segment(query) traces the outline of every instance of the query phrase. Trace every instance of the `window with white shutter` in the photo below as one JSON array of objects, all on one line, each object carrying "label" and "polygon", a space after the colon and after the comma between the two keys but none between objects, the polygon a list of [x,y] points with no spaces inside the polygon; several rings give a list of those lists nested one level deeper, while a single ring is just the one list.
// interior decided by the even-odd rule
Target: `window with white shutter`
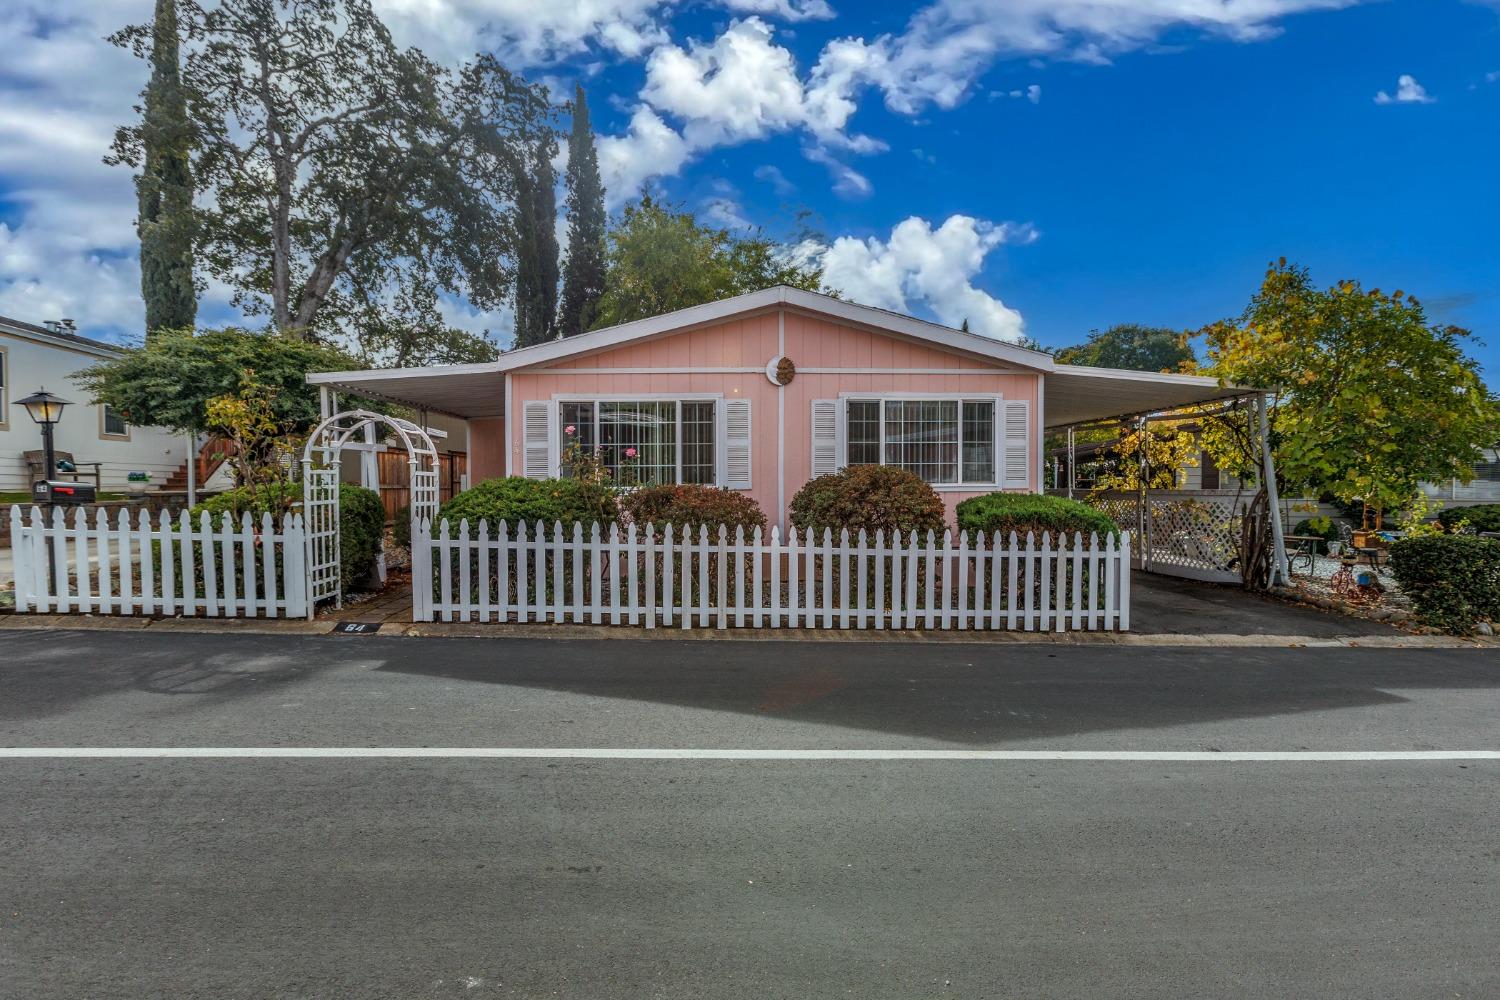
[{"label": "window with white shutter", "polygon": [[1002,486],[1007,489],[1026,489],[1030,487],[1030,460],[1029,401],[1004,401],[1002,405],[1003,415],[1002,429],[1003,447],[1003,477]]},{"label": "window with white shutter", "polygon": [[523,408],[523,476],[529,479],[546,479],[552,476],[551,465],[552,436],[550,415],[554,408],[550,401],[526,401]]},{"label": "window with white shutter", "polygon": [[814,478],[835,473],[841,468],[839,433],[839,400],[812,400],[811,438],[811,474]]},{"label": "window with white shutter", "polygon": [[752,434],[751,403],[748,399],[724,400],[721,405],[723,416],[723,447],[724,463],[720,476],[720,484],[728,489],[745,490],[751,489],[752,477]]}]

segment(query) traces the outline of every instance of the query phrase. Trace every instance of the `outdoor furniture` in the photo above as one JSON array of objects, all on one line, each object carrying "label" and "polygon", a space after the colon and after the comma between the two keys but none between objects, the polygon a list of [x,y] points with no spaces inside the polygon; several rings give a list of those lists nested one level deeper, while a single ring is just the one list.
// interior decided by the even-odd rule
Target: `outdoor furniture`
[{"label": "outdoor furniture", "polygon": [[[54,457],[58,467],[53,473],[59,480],[65,476],[71,477],[72,481],[81,482],[85,477],[93,479],[96,491],[102,489],[102,462],[81,462],[75,459],[71,453],[62,451],[54,451]],[[30,450],[22,453],[28,470],[29,485],[47,478],[45,454],[44,450]],[[61,472],[62,463],[69,463],[75,468],[73,472]]]},{"label": "outdoor furniture", "polygon": [[1305,564],[1308,577],[1315,575],[1316,557],[1318,545],[1326,541],[1322,536],[1308,535],[1284,535],[1284,541],[1293,546],[1293,550],[1288,555],[1288,565],[1289,571],[1295,573],[1298,563]]}]

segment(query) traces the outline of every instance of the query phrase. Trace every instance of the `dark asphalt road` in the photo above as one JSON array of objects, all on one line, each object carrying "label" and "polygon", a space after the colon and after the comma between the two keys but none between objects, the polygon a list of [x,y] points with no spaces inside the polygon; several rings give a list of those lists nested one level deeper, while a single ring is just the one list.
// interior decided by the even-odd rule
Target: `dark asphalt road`
[{"label": "dark asphalt road", "polygon": [[[1319,763],[391,760],[0,760],[0,997],[727,997],[1491,997],[1500,995],[1500,762]],[[0,746],[480,746],[1169,749],[1490,749],[1500,745],[1500,657],[1481,651],[1082,649],[1036,646],[467,641],[0,632]]]}]

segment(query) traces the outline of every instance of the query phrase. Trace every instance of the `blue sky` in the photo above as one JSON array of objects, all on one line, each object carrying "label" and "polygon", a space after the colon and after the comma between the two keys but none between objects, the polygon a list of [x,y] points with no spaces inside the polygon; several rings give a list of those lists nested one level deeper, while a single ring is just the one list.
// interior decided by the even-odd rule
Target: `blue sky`
[{"label": "blue sky", "polygon": [[[644,181],[727,225],[745,220],[790,237],[802,210],[833,281],[853,298],[1009,337],[1023,333],[1060,347],[1117,321],[1191,328],[1240,311],[1270,260],[1283,255],[1309,267],[1323,285],[1345,277],[1420,296],[1436,320],[1468,327],[1493,344],[1475,349],[1491,372],[1500,372],[1500,199],[1500,4],[1446,0],[933,0],[925,6],[810,0],[583,0],[541,9],[522,0],[376,0],[398,39],[454,63],[478,40],[517,67],[562,89],[581,79],[590,95],[613,201]],[[144,71],[98,39],[117,25],[145,17],[148,2],[23,4],[0,22],[22,44],[0,75],[0,312],[33,321],[72,314],[94,335],[127,336],[139,321],[128,174],[97,165],[112,126],[125,114]],[[452,303],[454,321],[508,335],[509,318]],[[229,319],[224,289],[210,289],[209,316]]]}]

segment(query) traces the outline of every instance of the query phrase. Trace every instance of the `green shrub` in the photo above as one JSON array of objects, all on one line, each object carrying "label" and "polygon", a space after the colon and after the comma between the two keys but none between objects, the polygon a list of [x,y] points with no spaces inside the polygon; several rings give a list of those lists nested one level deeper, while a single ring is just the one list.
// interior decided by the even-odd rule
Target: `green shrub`
[{"label": "green shrub", "polygon": [[1397,540],[1390,549],[1390,568],[1401,588],[1412,600],[1417,614],[1426,624],[1465,635],[1481,620],[1500,620],[1500,541],[1464,535],[1436,535]]},{"label": "green shrub", "polygon": [[[726,527],[728,536],[732,541],[737,526],[744,526],[747,538],[755,527],[766,528],[767,522],[764,513],[753,499],[743,494],[722,488],[700,485],[687,484],[650,486],[628,492],[621,498],[620,505],[628,519],[644,528],[648,523],[660,527],[670,524],[680,529],[687,528],[693,538],[699,537],[700,526],[707,526],[710,539],[717,539],[720,526]],[[680,530],[676,537],[683,537]]]},{"label": "green shrub", "polygon": [[836,535],[845,527],[853,537],[862,527],[870,537],[879,529],[889,537],[896,531],[904,535],[915,529],[923,536],[929,530],[941,533],[945,527],[943,502],[934,489],[914,473],[890,466],[861,465],[848,467],[837,473],[812,479],[797,492],[789,505],[792,525],[799,529],[831,530]]},{"label": "green shrub", "polygon": [[400,547],[409,549],[411,542],[411,515],[410,504],[400,508],[395,512],[392,527],[393,541]]},{"label": "green shrub", "polygon": [[1466,522],[1474,532],[1500,532],[1500,504],[1487,504],[1464,507],[1455,507],[1447,508],[1438,513],[1437,519],[1445,529],[1452,531],[1462,522]]},{"label": "green shrub", "polygon": [[593,482],[576,479],[535,480],[519,477],[510,477],[487,480],[454,496],[439,509],[433,533],[438,531],[437,524],[447,518],[451,533],[456,533],[460,522],[467,518],[471,532],[477,532],[480,521],[488,521],[492,535],[503,521],[510,526],[512,535],[523,520],[531,528],[540,520],[550,532],[553,522],[560,522],[566,527],[581,522],[586,534],[591,524],[599,522],[602,530],[619,521],[619,512],[613,490]]},{"label": "green shrub", "polygon": [[1327,543],[1340,540],[1339,526],[1329,517],[1316,517],[1299,521],[1295,526],[1291,534],[1298,535],[1319,537],[1324,540],[1315,546],[1318,555],[1325,555],[1328,550]]},{"label": "green shrub", "polygon": [[989,534],[998,531],[1005,540],[1013,530],[1023,542],[1028,532],[1035,534],[1039,542],[1044,534],[1056,538],[1063,534],[1081,533],[1086,540],[1092,531],[1101,537],[1120,534],[1120,529],[1114,520],[1098,509],[1078,501],[1043,495],[995,492],[963,500],[956,508],[958,527],[961,532]]},{"label": "green shrub", "polygon": [[[384,531],[385,513],[377,492],[352,484],[340,484],[340,551],[342,587],[347,593],[364,580],[379,550]],[[212,526],[219,527],[223,514],[228,513],[238,522],[242,514],[249,513],[258,528],[262,513],[270,512],[278,522],[283,512],[302,501],[301,483],[288,483],[280,486],[242,487],[223,492],[191,508],[190,515],[196,523],[202,512],[209,512]]]}]

